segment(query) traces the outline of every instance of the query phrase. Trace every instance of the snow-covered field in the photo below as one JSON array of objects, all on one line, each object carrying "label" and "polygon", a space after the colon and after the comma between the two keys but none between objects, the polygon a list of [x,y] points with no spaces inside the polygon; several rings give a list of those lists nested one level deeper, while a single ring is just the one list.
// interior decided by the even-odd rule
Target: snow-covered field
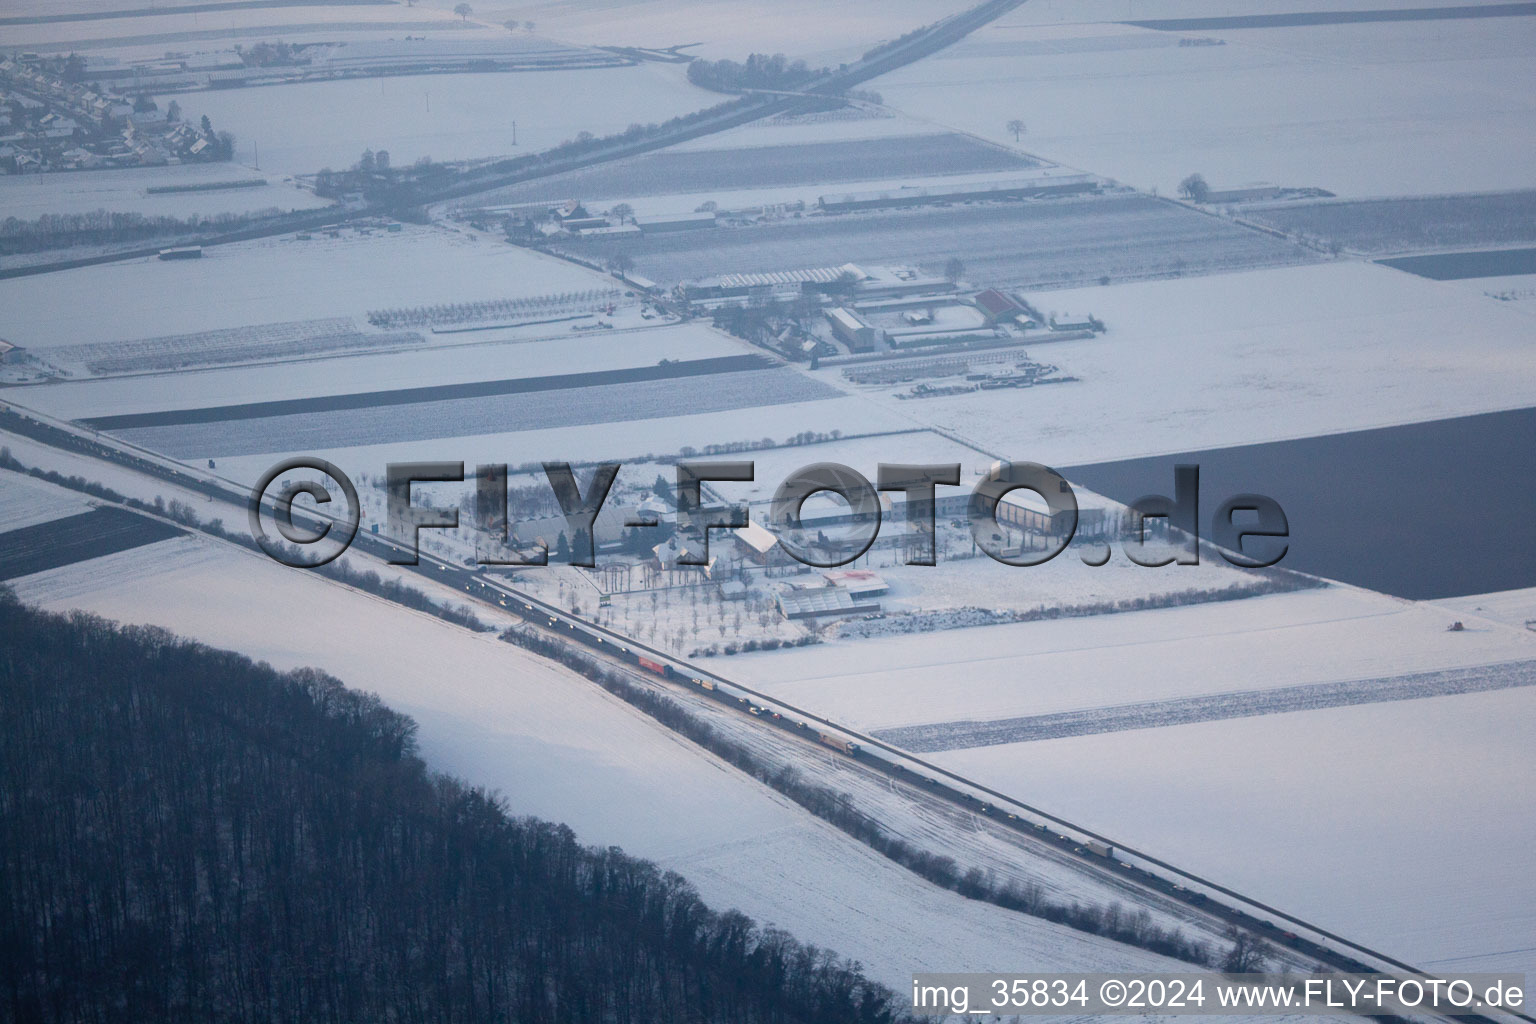
[{"label": "snow-covered field", "polygon": [[[1536,86],[1528,72],[1536,19],[1519,17],[1179,33],[1083,22],[1093,15],[1069,13],[1072,24],[1040,24],[1054,20],[1043,6],[1032,2],[932,58],[872,81],[890,107],[1012,145],[1006,123],[1019,118],[1029,127],[1020,147],[1056,161],[1171,195],[1184,176],[1199,171],[1216,189],[1255,182],[1320,187],[1342,195],[1363,196],[1485,190],[1531,186],[1536,144],[1527,127],[1536,108]],[[1095,4],[1110,18],[1155,17],[1146,4]],[[1180,36],[1221,38],[1226,46],[1178,46]],[[1254,13],[1222,4],[1221,14]]]},{"label": "snow-covered field", "polygon": [[[1211,274],[1252,267],[1284,265],[1315,260],[1315,254],[1290,242],[1139,195],[1122,194],[1031,202],[980,203],[949,208],[930,206],[776,220],[759,226],[635,236],[586,236],[561,243],[562,248],[589,260],[604,261],[619,253],[631,257],[642,274],[664,284],[727,273],[745,273],[843,265],[915,266],[937,277],[951,258],[962,261],[966,280],[977,288],[1059,288],[1108,278],[1113,281],[1182,274]],[[834,185],[822,191],[835,197],[845,193]]]},{"label": "snow-covered field", "polygon": [[657,123],[719,103],[726,97],[690,85],[679,65],[650,63],[631,67],[503,73],[426,75],[331,81],[200,92],[178,97],[189,117],[209,116],[237,136],[238,155],[246,160],[258,146],[262,167],[285,173],[312,173],[326,167],[339,170],[354,166],[365,149],[386,149],[393,165],[409,165],[424,157],[442,161],[516,155],[548,149],[586,130],[598,136],[621,132],[631,124]]},{"label": "snow-covered field", "polygon": [[81,494],[8,470],[0,470],[0,534],[25,527],[88,511],[92,507]]},{"label": "snow-covered field", "polygon": [[1178,969],[1171,961],[939,891],[806,814],[576,676],[485,635],[475,635],[360,593],[197,538],[185,538],[27,578],[17,587],[22,598],[55,609],[81,608],[126,621],[160,624],[213,645],[234,648],[283,668],[313,664],[369,691],[418,720],[423,753],[434,766],[499,791],[515,810],[569,823],[584,842],[620,845],[633,854],[654,858],[696,882],[705,898],[786,928],[802,939],[861,960],[874,977],[901,990],[916,970],[988,970],[1000,963],[1048,963],[1055,969]]},{"label": "snow-covered field", "polygon": [[1452,612],[1468,614],[1516,626],[1536,629],[1536,587],[1440,600],[1434,603]]},{"label": "snow-covered field", "polygon": [[[746,350],[742,342],[695,322],[635,331],[573,334],[566,328],[562,336],[530,340],[501,341],[497,332],[429,336],[439,344],[404,351],[308,361],[302,364],[261,365],[40,385],[12,393],[15,403],[68,419],[345,394],[585,372],[594,368],[613,369],[654,365],[664,359],[677,361],[740,355]],[[458,339],[458,344],[442,343],[449,338]]]},{"label": "snow-covered field", "polygon": [[[1385,676],[1536,658],[1536,633],[1465,615],[1469,629],[1453,633],[1445,629],[1455,616],[1436,605],[1413,603],[1341,585],[1327,588],[1191,606],[887,638],[876,644],[836,641],[809,648],[733,658],[726,673],[784,699],[866,730],[961,720],[987,720],[1178,697]],[[1159,569],[1131,567],[1147,577],[1197,575],[1203,570],[1169,565]],[[1015,568],[1023,587],[1038,570]],[[1077,566],[1084,574],[1107,571]]]},{"label": "snow-covered field", "polygon": [[391,39],[418,32],[430,32],[434,38],[473,37],[506,32],[505,28],[462,20],[446,9],[393,3],[370,5],[316,3],[281,7],[191,11],[175,11],[180,4],[157,1],[147,6],[154,13],[119,17],[100,17],[102,13],[144,10],[146,6],[112,0],[102,4],[44,5],[32,0],[7,3],[6,14],[17,17],[92,12],[97,16],[84,20],[0,25],[0,41],[6,46],[54,52],[80,51],[95,56],[105,53],[124,59],[154,59],[168,51],[227,50],[237,45],[281,39],[290,43],[364,39]]},{"label": "snow-covered field", "polygon": [[[859,397],[850,397],[703,413],[689,413],[651,419],[460,436],[441,439],[368,444],[347,448],[323,447],[306,451],[332,461],[349,473],[381,474],[387,462],[450,459],[454,461],[520,464],[533,461],[637,461],[649,455],[670,456],[689,446],[701,452],[706,445],[735,441],[756,441],[766,436],[781,441],[803,430],[856,432],[861,430],[910,428],[911,423],[873,408]],[[218,460],[220,472],[238,480],[253,481],[275,461],[270,454]],[[727,457],[749,459],[752,452]]]},{"label": "snow-covered field", "polygon": [[1081,382],[1058,387],[989,391],[915,402],[896,402],[893,391],[868,393],[874,401],[923,419],[982,449],[1059,467],[1140,456],[1310,436],[1529,406],[1536,401],[1536,374],[1531,373],[1531,321],[1518,302],[1498,302],[1469,289],[1431,282],[1369,263],[1330,264],[1042,293],[1030,297],[1045,312],[1097,315],[1109,331],[1091,340],[1027,347],[1031,356],[1060,365]]},{"label": "snow-covered field", "polygon": [[0,307],[6,310],[5,339],[28,348],[152,337],[284,321],[365,314],[372,309],[473,301],[612,287],[614,280],[473,232],[408,225],[398,233],[361,234],[348,227],[335,240],[317,232],[310,241],[287,235],[209,248],[201,260],[161,261],[151,257],[0,281]]},{"label": "snow-covered field", "polygon": [[178,458],[228,457],[310,450],[324,446],[352,447],[435,440],[446,445],[461,436],[482,436],[500,431],[520,432],[578,427],[599,427],[618,435],[631,422],[664,419],[676,409],[686,408],[700,413],[744,413],[748,410],[839,399],[842,393],[782,367],[627,383],[440,400],[404,405],[377,404],[364,408],[301,412],[255,419],[233,417],[215,422],[132,427],[113,431],[129,441]]},{"label": "snow-covered field", "polygon": [[991,747],[931,755],[935,761],[1142,848],[1427,969],[1536,972],[1536,893],[1530,883],[1530,855],[1536,832],[1528,801],[1536,780],[1529,742],[1536,727],[1536,689],[1525,688]]},{"label": "snow-covered field", "polygon": [[[1527,747],[1536,718],[1536,688],[1530,687],[980,747],[926,755],[953,770],[1423,966],[1476,970],[1531,970],[1530,938],[1536,910],[1526,875],[1534,831],[1525,804],[1536,775]],[[892,638],[875,645],[846,642],[731,659],[726,672],[789,701],[866,728],[1103,707],[1168,697],[1383,676],[1528,659],[1536,654],[1536,634],[1469,610],[1406,602],[1344,587],[1192,607]],[[1529,607],[1529,596],[1508,595],[1498,605]],[[1465,620],[1464,633],[1445,630],[1453,616]],[[1455,602],[1476,609],[1488,598]]]},{"label": "snow-covered field", "polygon": [[[27,220],[46,214],[82,214],[103,210],[182,218],[248,213],[275,208],[284,211],[325,207],[329,202],[274,175],[237,163],[212,163],[159,168],[128,168],[115,170],[0,176],[0,208],[10,217]],[[203,191],[151,194],[146,190],[152,187],[205,185],[252,180],[266,178],[267,185]]]},{"label": "snow-covered field", "polygon": [[683,52],[711,59],[728,58],[742,61],[750,52],[783,53],[816,66],[854,60],[868,48],[971,6],[963,0],[856,0],[831,6],[811,0],[791,0],[773,4],[772,16],[765,16],[762,5],[745,0],[631,0],[618,4],[585,0],[503,0],[485,20],[512,18],[535,21],[538,32],[574,42],[660,48],[694,43]]}]

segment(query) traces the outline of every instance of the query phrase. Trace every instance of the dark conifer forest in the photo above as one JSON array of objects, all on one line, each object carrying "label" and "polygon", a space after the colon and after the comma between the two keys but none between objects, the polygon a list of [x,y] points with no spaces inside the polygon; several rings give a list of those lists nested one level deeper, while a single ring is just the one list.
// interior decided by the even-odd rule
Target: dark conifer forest
[{"label": "dark conifer forest", "polygon": [[584,848],[565,826],[516,817],[488,793],[430,771],[416,755],[413,721],[314,669],[285,672],[148,627],[120,627],[92,616],[48,614],[24,607],[0,587],[0,1019],[15,1021],[594,1022],[882,1022],[895,1018],[891,993],[863,978],[858,967],[736,913],[711,911],[685,879],[617,850]]}]

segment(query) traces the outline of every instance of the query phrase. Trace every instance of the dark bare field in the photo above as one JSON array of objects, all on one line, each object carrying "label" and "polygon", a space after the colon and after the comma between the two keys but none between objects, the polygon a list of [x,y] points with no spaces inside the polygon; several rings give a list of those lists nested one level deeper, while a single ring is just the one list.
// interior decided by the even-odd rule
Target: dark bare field
[{"label": "dark bare field", "polygon": [[1432,254],[1381,260],[1381,264],[1434,280],[1457,280],[1518,275],[1536,274],[1536,248]]},{"label": "dark bare field", "polygon": [[1203,451],[1062,469],[1069,480],[1126,503],[1148,494],[1171,494],[1175,464],[1192,463],[1200,466],[1200,529],[1207,530],[1220,502],[1237,493],[1263,493],[1280,503],[1290,521],[1289,549],[1280,566],[1414,600],[1428,600],[1536,586],[1536,533],[1529,525],[1536,499],[1536,407],[1295,440]]},{"label": "dark bare field", "polygon": [[1090,284],[1104,277],[1116,280],[1224,271],[1309,262],[1317,257],[1287,241],[1143,195],[1113,195],[1081,199],[988,203],[803,218],[743,228],[720,228],[647,236],[613,236],[570,240],[560,246],[565,252],[601,262],[621,253],[633,259],[640,273],[663,284],[721,274],[837,266],[847,262],[875,265],[915,265],[932,274],[941,273],[948,258],[963,260],[966,279],[980,286],[1041,287]]},{"label": "dark bare field", "polygon": [[667,418],[678,415],[742,410],[843,397],[842,392],[784,366],[537,391],[505,392],[403,404],[385,402],[368,407],[294,413],[257,418],[234,418],[119,429],[113,432],[133,442],[178,458],[228,457],[264,453],[298,452],[367,445]]},{"label": "dark bare field", "polygon": [[116,507],[105,507],[0,534],[0,580],[8,580],[150,544],[182,534],[182,530],[158,520]]},{"label": "dark bare field", "polygon": [[1285,232],[1338,243],[1348,250],[1374,255],[1477,246],[1494,247],[1536,244],[1536,189],[1511,192],[1359,201],[1330,201],[1283,204],[1243,210],[1242,217]]},{"label": "dark bare field", "polygon": [[476,203],[495,204],[578,199],[584,202],[627,197],[881,179],[891,177],[1017,171],[1039,166],[1038,162],[959,134],[925,135],[823,143],[683,152],[660,152],[572,172],[498,190],[477,198]]}]

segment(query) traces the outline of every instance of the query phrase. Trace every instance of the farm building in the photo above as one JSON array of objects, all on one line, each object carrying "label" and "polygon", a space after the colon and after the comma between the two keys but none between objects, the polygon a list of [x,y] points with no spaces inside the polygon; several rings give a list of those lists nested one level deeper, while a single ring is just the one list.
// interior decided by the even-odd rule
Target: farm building
[{"label": "farm building", "polygon": [[742,559],[760,565],[768,564],[778,543],[776,536],[758,523],[751,523],[733,532],[738,551]]},{"label": "farm building", "polygon": [[746,296],[764,288],[771,289],[774,293],[799,294],[803,291],[816,290],[817,286],[835,283],[844,280],[864,281],[870,276],[860,267],[850,263],[840,266],[778,271],[728,274],[684,283],[685,294],[691,299],[701,299]]},{"label": "farm building", "polygon": [[841,587],[825,586],[802,589],[782,590],[777,596],[778,607],[786,619],[797,619],[879,613],[881,609],[879,602],[866,598],[860,599]]},{"label": "farm building", "polygon": [[25,351],[24,349],[3,339],[0,339],[0,363],[7,363],[18,362],[24,357]]},{"label": "farm building", "polygon": [[1263,201],[1280,197],[1284,190],[1277,186],[1269,185],[1257,185],[1244,187],[1208,190],[1204,202],[1213,204]]},{"label": "farm building", "polygon": [[1009,296],[995,289],[988,289],[977,294],[974,299],[975,306],[987,317],[988,322],[994,324],[1015,319],[1025,311],[1022,305]]},{"label": "farm building", "polygon": [[848,569],[850,570],[830,570],[821,574],[829,585],[846,591],[857,601],[881,596],[889,592],[889,586],[883,577],[869,570]]},{"label": "farm building", "polygon": [[710,212],[697,213],[636,217],[635,222],[644,233],[660,233],[716,227],[715,213]]},{"label": "farm building", "polygon": [[587,230],[611,227],[610,223],[606,218],[590,216],[576,217],[560,218],[561,225],[564,229],[574,232],[579,232]]},{"label": "farm building", "polygon": [[1061,317],[1051,316],[1048,324],[1051,331],[1096,331],[1102,329],[1102,325],[1091,316],[1072,317],[1069,313]]},{"label": "farm building", "polygon": [[866,352],[874,350],[880,340],[883,332],[871,325],[852,310],[845,307],[838,307],[828,310],[825,314],[834,335],[854,352]]}]

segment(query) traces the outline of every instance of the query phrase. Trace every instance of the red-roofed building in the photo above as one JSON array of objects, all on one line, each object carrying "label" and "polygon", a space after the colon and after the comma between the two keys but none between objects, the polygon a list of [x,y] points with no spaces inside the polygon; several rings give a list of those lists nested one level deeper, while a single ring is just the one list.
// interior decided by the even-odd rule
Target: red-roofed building
[{"label": "red-roofed building", "polygon": [[977,294],[973,300],[978,309],[982,311],[990,323],[994,324],[1005,320],[1012,320],[1025,311],[1019,303],[1004,293],[995,289],[988,289]]}]

